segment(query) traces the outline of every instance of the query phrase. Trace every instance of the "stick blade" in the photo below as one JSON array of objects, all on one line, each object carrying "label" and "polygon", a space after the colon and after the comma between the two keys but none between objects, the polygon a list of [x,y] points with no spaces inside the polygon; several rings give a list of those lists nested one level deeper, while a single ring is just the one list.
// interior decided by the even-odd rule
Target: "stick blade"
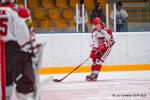
[{"label": "stick blade", "polygon": [[53,79],[53,82],[61,82],[62,80],[57,79]]}]

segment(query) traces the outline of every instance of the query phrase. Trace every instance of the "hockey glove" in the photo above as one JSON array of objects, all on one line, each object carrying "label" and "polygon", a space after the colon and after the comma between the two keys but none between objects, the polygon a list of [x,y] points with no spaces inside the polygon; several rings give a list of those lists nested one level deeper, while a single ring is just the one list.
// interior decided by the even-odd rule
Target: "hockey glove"
[{"label": "hockey glove", "polygon": [[96,58],[98,53],[100,53],[99,49],[98,48],[94,48],[91,50],[90,57],[91,58]]},{"label": "hockey glove", "polygon": [[101,52],[107,48],[107,46],[104,42],[103,44],[100,44],[98,48],[100,52]]}]

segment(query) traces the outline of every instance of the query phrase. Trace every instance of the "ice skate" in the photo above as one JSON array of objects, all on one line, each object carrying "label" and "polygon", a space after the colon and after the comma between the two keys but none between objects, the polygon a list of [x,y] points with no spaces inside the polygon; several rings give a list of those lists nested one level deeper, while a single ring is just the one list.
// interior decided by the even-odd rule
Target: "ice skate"
[{"label": "ice skate", "polygon": [[92,73],[91,74],[86,76],[86,80],[89,81],[97,81],[98,75],[99,74]]}]

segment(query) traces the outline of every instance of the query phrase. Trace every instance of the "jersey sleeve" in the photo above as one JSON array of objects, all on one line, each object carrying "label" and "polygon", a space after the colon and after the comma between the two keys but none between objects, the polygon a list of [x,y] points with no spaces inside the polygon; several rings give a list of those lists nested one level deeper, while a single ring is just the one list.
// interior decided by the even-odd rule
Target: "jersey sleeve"
[{"label": "jersey sleeve", "polygon": [[104,30],[105,32],[105,36],[106,42],[104,42],[107,47],[111,47],[115,42],[113,38],[113,35],[108,33],[108,31]]},{"label": "jersey sleeve", "polygon": [[[15,33],[14,31],[16,39],[18,43],[20,46],[21,47],[22,47],[27,43],[30,41],[29,30],[25,21],[22,19],[18,17],[15,23]],[[28,49],[24,48],[22,48],[23,51],[28,52]]]},{"label": "jersey sleeve", "polygon": [[106,32],[107,31],[108,34],[111,35],[112,35],[112,30],[109,28],[105,26],[102,26],[102,30],[103,28]]},{"label": "jersey sleeve", "polygon": [[17,19],[16,17],[15,28],[16,32],[14,32],[15,34],[16,39],[21,48],[22,51],[32,53],[30,54],[35,54],[37,52],[40,45],[36,42],[35,35],[36,34],[32,34],[35,32],[31,29],[33,28],[29,28],[28,25],[24,19],[19,16],[18,17]]},{"label": "jersey sleeve", "polygon": [[93,37],[98,38],[102,37],[101,36],[101,33],[99,31],[95,30],[93,33]]}]

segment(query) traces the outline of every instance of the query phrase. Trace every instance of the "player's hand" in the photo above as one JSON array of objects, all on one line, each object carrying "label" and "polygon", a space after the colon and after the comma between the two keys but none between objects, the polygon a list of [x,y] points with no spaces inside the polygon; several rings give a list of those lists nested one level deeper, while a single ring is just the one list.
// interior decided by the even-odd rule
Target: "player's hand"
[{"label": "player's hand", "polygon": [[91,50],[90,57],[91,58],[96,58],[97,54],[98,54],[99,50],[98,48],[94,48]]},{"label": "player's hand", "polygon": [[103,42],[103,44],[100,44],[99,47],[100,52],[104,50],[105,48],[106,50],[106,46]]}]

